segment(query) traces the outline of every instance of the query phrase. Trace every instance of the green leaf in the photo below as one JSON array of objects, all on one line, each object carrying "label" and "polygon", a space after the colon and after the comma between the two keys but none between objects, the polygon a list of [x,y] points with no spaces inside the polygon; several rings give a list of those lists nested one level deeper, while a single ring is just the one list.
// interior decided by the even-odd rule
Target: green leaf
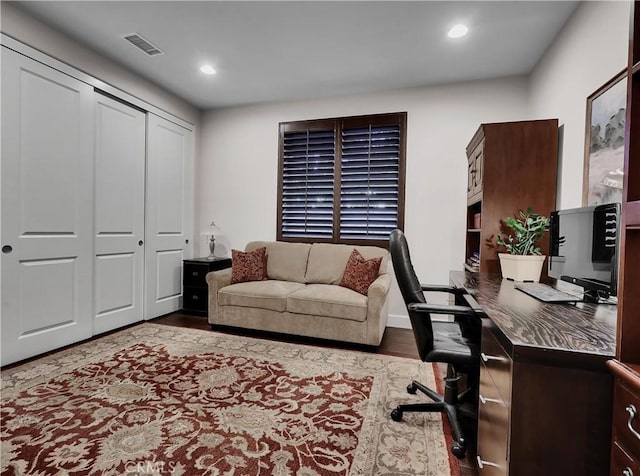
[{"label": "green leaf", "polygon": [[536,244],[543,236],[548,229],[550,224],[549,218],[533,213],[532,207],[528,207],[525,212],[520,210],[518,214],[519,218],[507,217],[504,221],[506,226],[512,230],[511,234],[506,235],[499,233],[496,239],[497,244],[504,247],[509,254],[528,255],[541,255],[541,250]]}]

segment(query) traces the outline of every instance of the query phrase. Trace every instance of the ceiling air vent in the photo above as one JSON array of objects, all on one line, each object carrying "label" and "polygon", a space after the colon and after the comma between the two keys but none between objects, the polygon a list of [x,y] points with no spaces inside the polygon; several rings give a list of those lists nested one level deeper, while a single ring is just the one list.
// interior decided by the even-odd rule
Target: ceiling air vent
[{"label": "ceiling air vent", "polygon": [[130,34],[124,35],[124,39],[128,41],[148,55],[152,56],[164,54],[164,52],[137,33]]}]

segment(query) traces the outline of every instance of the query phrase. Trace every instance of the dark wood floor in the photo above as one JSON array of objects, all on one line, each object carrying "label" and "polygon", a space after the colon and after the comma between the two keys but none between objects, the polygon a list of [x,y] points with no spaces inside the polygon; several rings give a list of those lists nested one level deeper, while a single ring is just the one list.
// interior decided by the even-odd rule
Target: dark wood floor
[{"label": "dark wood floor", "polygon": [[[412,331],[407,329],[387,328],[378,351],[381,354],[417,359],[419,358],[414,340]],[[306,344],[330,347],[348,348],[357,350],[372,351],[373,348],[339,343],[328,341],[321,341],[310,339],[290,337],[255,331],[251,331],[236,329],[222,328],[215,330],[219,331],[277,340],[286,340],[290,342],[301,342]],[[210,330],[211,328],[205,317],[193,316],[177,312],[154,319],[150,322],[182,327]],[[462,476],[479,476],[475,463],[475,438],[476,430],[473,424],[468,424],[464,430],[468,438],[469,446],[465,459],[459,461]],[[443,376],[447,368],[440,367]]]}]

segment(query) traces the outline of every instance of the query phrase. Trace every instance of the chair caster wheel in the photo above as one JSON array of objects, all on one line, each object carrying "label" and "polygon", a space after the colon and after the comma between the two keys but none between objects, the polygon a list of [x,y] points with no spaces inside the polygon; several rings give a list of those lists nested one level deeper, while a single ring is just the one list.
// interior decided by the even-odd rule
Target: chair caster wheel
[{"label": "chair caster wheel", "polygon": [[465,446],[460,444],[459,442],[454,442],[451,448],[452,452],[456,457],[460,459],[464,458],[464,457],[466,450]]},{"label": "chair caster wheel", "polygon": [[417,390],[417,388],[413,382],[409,384],[406,389],[409,394],[416,394]]},{"label": "chair caster wheel", "polygon": [[392,419],[393,420],[397,422],[397,421],[401,421],[403,416],[403,411],[398,408],[397,408],[393,410],[390,415]]}]

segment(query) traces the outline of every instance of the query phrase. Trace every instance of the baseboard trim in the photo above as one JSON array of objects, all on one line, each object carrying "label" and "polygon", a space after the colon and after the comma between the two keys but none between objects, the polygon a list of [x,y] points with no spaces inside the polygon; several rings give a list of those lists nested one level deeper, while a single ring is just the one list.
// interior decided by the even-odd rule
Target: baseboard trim
[{"label": "baseboard trim", "polygon": [[386,327],[390,327],[407,329],[411,329],[411,324],[408,315],[397,315],[389,314]]}]

